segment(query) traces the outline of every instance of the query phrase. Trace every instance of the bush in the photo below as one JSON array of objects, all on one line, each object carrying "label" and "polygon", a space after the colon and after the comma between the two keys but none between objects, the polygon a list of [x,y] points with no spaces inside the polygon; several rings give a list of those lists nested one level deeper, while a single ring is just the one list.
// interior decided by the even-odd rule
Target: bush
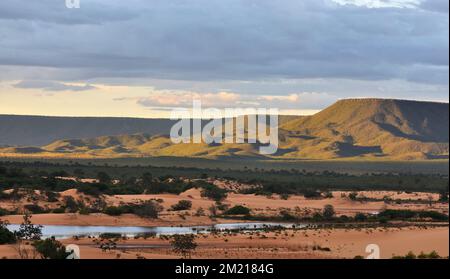
[{"label": "bush", "polygon": [[47,201],[53,203],[53,202],[57,202],[59,201],[58,199],[60,196],[60,194],[55,192],[50,191],[46,191],[45,193],[47,197]]},{"label": "bush", "polygon": [[192,252],[196,249],[197,245],[195,241],[195,235],[191,234],[189,235],[174,235],[173,238],[170,243],[171,243],[174,252],[177,253],[181,254],[183,258],[190,258]]},{"label": "bush", "polygon": [[297,218],[288,211],[286,210],[281,210],[279,214],[280,214],[281,219],[285,221],[293,221],[297,219]]},{"label": "bush", "polygon": [[336,214],[333,206],[331,205],[325,205],[323,209],[323,210],[322,214],[325,219],[332,219],[335,215]]},{"label": "bush", "polygon": [[442,257],[435,251],[430,252],[432,253],[427,254],[423,252],[421,252],[417,258],[420,259],[439,259]]},{"label": "bush", "polygon": [[43,226],[39,225],[33,225],[31,221],[32,216],[26,213],[23,217],[23,221],[19,228],[19,229],[16,233],[16,237],[20,239],[27,240],[39,240],[42,236],[42,230]]},{"label": "bush", "polygon": [[28,205],[24,205],[24,209],[33,214],[40,214],[48,212],[48,211],[41,207],[36,204],[26,204]]},{"label": "bush", "polygon": [[5,216],[10,214],[11,213],[7,210],[0,207],[0,216]]},{"label": "bush", "polygon": [[53,208],[52,213],[58,214],[62,214],[65,213],[65,207],[60,207],[58,208],[54,209]]},{"label": "bush", "polygon": [[66,252],[65,246],[61,243],[53,238],[49,238],[49,239],[34,241],[33,245],[37,251],[41,254],[42,259],[65,259],[72,253]]},{"label": "bush", "polygon": [[135,207],[133,211],[137,215],[141,217],[150,218],[154,218],[154,219],[158,218],[159,213],[164,209],[161,205],[154,201],[150,200],[143,203]]},{"label": "bush", "polygon": [[103,184],[107,184],[111,183],[111,178],[107,173],[103,172],[99,172],[97,175],[97,180],[98,178],[99,183]]},{"label": "bush", "polygon": [[447,221],[448,219],[448,215],[435,211],[425,211],[403,210],[398,210],[388,209],[379,213],[378,216],[380,218],[385,218],[390,220],[399,219],[401,220],[406,219],[421,218],[425,218],[423,219],[429,218],[436,221]]},{"label": "bush", "polygon": [[119,216],[123,214],[123,211],[121,207],[111,206],[106,208],[105,207],[104,213],[111,216]]},{"label": "bush", "polygon": [[324,196],[324,198],[330,199],[334,197],[332,192],[328,191],[323,194]]},{"label": "bush", "polygon": [[188,200],[181,200],[176,204],[172,205],[171,210],[176,211],[188,210],[192,208],[192,202]]},{"label": "bush", "polygon": [[367,220],[367,215],[366,215],[362,213],[357,213],[354,218],[355,220],[355,221],[359,222],[363,222]]},{"label": "bush", "polygon": [[223,211],[225,211],[229,209],[229,205],[221,202],[216,202],[216,206],[218,210]]},{"label": "bush", "polygon": [[12,244],[16,242],[16,237],[14,233],[8,230],[6,226],[9,224],[0,220],[0,245],[7,244]]},{"label": "bush", "polygon": [[79,210],[79,214],[84,215],[89,215],[91,212],[92,211],[88,208],[84,207]]},{"label": "bush", "polygon": [[348,195],[349,199],[354,201],[357,200],[358,194],[357,192],[353,192]]},{"label": "bush", "polygon": [[227,196],[227,191],[224,189],[223,189],[211,184],[207,184],[200,186],[204,189],[201,192],[201,196],[204,197],[206,197],[215,201],[220,201],[224,200]]},{"label": "bush", "polygon": [[122,235],[119,233],[103,233],[98,236],[102,239],[118,239],[122,238]]},{"label": "bush", "polygon": [[229,209],[222,214],[227,215],[249,215],[251,211],[250,209],[246,207],[241,205],[237,205]]},{"label": "bush", "polygon": [[409,253],[404,256],[393,256],[392,259],[417,259],[417,257],[411,250]]},{"label": "bush", "polygon": [[64,199],[65,206],[68,210],[70,213],[74,213],[78,212],[79,208],[79,205],[72,196],[65,196]]},{"label": "bush", "polygon": [[322,197],[321,192],[315,190],[309,189],[305,189],[303,192],[303,196],[307,199],[321,198]]}]

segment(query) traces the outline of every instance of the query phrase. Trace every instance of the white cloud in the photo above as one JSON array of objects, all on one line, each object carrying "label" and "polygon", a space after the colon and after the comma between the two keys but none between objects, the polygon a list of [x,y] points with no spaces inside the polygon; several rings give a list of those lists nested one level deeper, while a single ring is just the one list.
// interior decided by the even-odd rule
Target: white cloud
[{"label": "white cloud", "polygon": [[409,8],[411,9],[418,8],[424,0],[331,0],[341,5],[352,5],[360,7],[375,8]]},{"label": "white cloud", "polygon": [[294,110],[316,108],[324,107],[336,101],[338,97],[324,93],[309,92],[297,93],[286,95],[260,95],[256,96],[252,95],[229,92],[207,93],[202,93],[185,91],[171,90],[154,90],[146,96],[116,98],[115,101],[129,101],[136,102],[138,105],[155,109],[159,109],[163,108],[167,109],[174,108],[188,108],[192,107],[193,101],[201,101],[203,107],[225,108],[248,107],[275,108],[289,110]]},{"label": "white cloud", "polygon": [[154,91],[148,96],[135,98],[137,103],[140,105],[148,107],[191,107],[194,100],[200,100],[204,106],[211,107],[223,107],[232,106],[239,102],[240,98],[238,94],[228,92],[210,93],[202,94],[194,92],[189,92],[169,91],[166,90],[162,91]]},{"label": "white cloud", "polygon": [[24,80],[12,85],[16,88],[27,89],[41,89],[45,91],[86,91],[95,89],[95,87],[91,85],[87,84],[71,84],[59,82],[50,81],[42,80]]}]

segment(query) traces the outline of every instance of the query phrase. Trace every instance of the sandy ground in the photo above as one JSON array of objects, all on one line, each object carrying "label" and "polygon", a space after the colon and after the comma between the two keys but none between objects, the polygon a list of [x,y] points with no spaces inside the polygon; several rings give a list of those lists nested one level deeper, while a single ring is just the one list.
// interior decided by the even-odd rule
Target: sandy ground
[{"label": "sandy ground", "polygon": [[[366,256],[365,249],[368,244],[378,244],[382,258],[391,258],[393,254],[404,255],[410,251],[415,253],[436,251],[442,256],[449,256],[449,227],[427,228],[409,227],[405,228],[345,230],[341,229],[322,229],[299,231],[288,230],[278,233],[262,233],[223,235],[207,235],[196,238],[199,246],[193,258],[290,258],[306,259],[313,258],[352,258],[357,255]],[[207,216],[195,216],[195,212],[201,207],[209,215],[208,208],[215,202],[201,197],[199,189],[191,189],[179,195],[166,194],[152,195],[120,195],[104,197],[109,205],[119,205],[125,203],[133,203],[153,199],[161,199],[165,209],[158,219],[145,219],[128,213],[118,217],[102,214],[81,215],[77,214],[35,214],[32,218],[32,223],[45,225],[112,226],[181,226],[208,225],[216,223],[236,223],[234,220],[212,219]],[[448,203],[433,203],[431,207],[426,203],[416,203],[420,200],[437,200],[438,196],[434,194],[375,191],[359,192],[359,197],[382,199],[387,196],[392,199],[411,200],[416,201],[402,204],[392,203],[387,204],[382,201],[370,201],[366,202],[352,201],[347,197],[350,192],[333,192],[333,199],[306,199],[302,196],[292,196],[285,200],[276,195],[270,197],[230,193],[224,202],[230,206],[243,205],[251,208],[254,214],[277,215],[281,209],[289,209],[294,212],[319,211],[327,204],[333,205],[338,215],[352,215],[358,212],[375,213],[387,208],[398,209],[433,210],[448,213]],[[172,252],[168,241],[157,238],[120,241],[118,245],[128,245],[133,247],[123,247],[113,251],[103,252],[89,239],[76,240],[70,239],[64,240],[65,245],[73,243],[80,245],[83,258],[134,259],[141,257],[150,258],[180,258]],[[175,212],[167,210],[174,204],[181,200],[191,200],[193,209],[187,211]],[[17,258],[15,247],[10,245],[0,245],[0,258]],[[77,199],[89,200],[93,197],[86,197],[73,190],[62,192],[62,196],[72,196]],[[22,215],[2,216],[1,219],[19,225],[22,221]],[[3,201],[0,206],[12,208],[27,202],[23,200],[15,203]],[[318,251],[314,246],[331,249],[331,251]],[[38,201],[41,206],[49,206],[50,204]],[[155,245],[151,248],[141,246]]]},{"label": "sandy ground", "polygon": [[[189,225],[202,225],[214,223],[206,216],[196,216],[197,209],[202,208],[205,215],[209,215],[208,208],[214,205],[214,201],[201,197],[199,189],[191,189],[179,195],[169,194],[145,195],[126,195],[104,196],[105,200],[108,204],[117,206],[121,204],[132,203],[137,203],[148,200],[163,200],[161,204],[165,209],[157,220],[145,219],[128,214],[117,217],[100,214],[81,215],[77,214],[37,214],[33,216],[33,222],[45,225],[99,225],[122,226],[156,226]],[[418,203],[410,202],[398,204],[393,202],[387,204],[383,201],[352,201],[347,197],[350,192],[333,192],[333,198],[321,199],[307,199],[302,196],[292,196],[285,200],[276,195],[269,197],[265,196],[249,195],[230,193],[224,203],[230,206],[241,205],[251,208],[253,214],[261,214],[273,216],[278,215],[281,210],[288,209],[297,214],[304,214],[322,210],[325,205],[330,204],[334,206],[337,215],[347,215],[351,216],[359,212],[372,214],[387,209],[434,210],[448,214],[449,208],[447,203],[435,203],[431,206],[427,203]],[[431,199],[437,200],[439,195],[424,193],[412,193],[380,191],[368,192],[369,191],[359,192],[359,196],[380,199],[387,196],[393,199],[411,200],[415,201]],[[73,189],[61,193],[62,197],[71,196],[88,204],[95,199],[84,195]],[[192,202],[192,210],[175,212],[169,210],[171,206],[179,202],[181,200],[188,200]],[[11,210],[29,202],[24,199],[18,202],[2,201],[0,206]],[[19,224],[23,220],[21,215],[1,217],[13,224]],[[56,208],[61,206],[61,202],[52,204],[38,200],[40,207],[51,206]],[[216,222],[228,222],[225,220],[219,220]]]},{"label": "sandy ground", "polygon": [[[381,211],[385,208],[394,209],[429,210],[436,210],[448,213],[448,203],[434,203],[431,208],[428,204],[407,203],[401,204],[392,203],[386,205],[384,201],[369,201],[367,202],[353,201],[346,197],[351,192],[333,192],[333,198],[327,199],[307,199],[302,196],[292,196],[286,200],[282,199],[276,194],[271,197],[230,193],[224,203],[231,205],[229,206],[243,205],[252,209],[254,213],[271,214],[275,214],[281,209],[289,209],[293,210],[298,209],[322,210],[325,205],[329,204],[333,205],[338,215],[353,215],[359,212],[368,213],[373,213]],[[180,200],[184,199],[192,201],[194,211],[201,207],[206,210],[215,203],[200,196],[200,191],[196,189],[191,189],[179,195],[172,195],[168,194],[160,195],[119,195],[108,197],[109,203],[117,205],[123,202],[125,203],[136,202],[140,200],[159,199],[164,199],[162,205],[166,208],[168,208]],[[420,193],[411,193],[411,194],[388,191],[378,191],[370,192],[367,191],[363,192],[359,192],[359,196],[364,196],[370,198],[382,199],[386,196],[393,199],[414,200],[426,200],[430,195],[435,202],[440,197],[436,194]],[[345,197],[341,196],[345,193]]]},{"label": "sandy ground", "polygon": [[[296,231],[288,230],[279,232],[259,233],[255,232],[223,235],[202,235],[197,237],[198,249],[193,253],[193,258],[233,258],[266,259],[276,258],[287,259],[352,258],[358,255],[363,256],[369,255],[365,252],[367,244],[377,244],[380,248],[381,258],[390,258],[394,255],[404,255],[411,251],[418,255],[422,251],[428,253],[434,250],[444,257],[449,257],[449,227],[427,228],[408,227],[400,229],[368,229],[356,230],[332,229],[300,230]],[[173,253],[168,240],[157,238],[118,240],[118,249],[104,252],[90,239],[82,239],[78,240],[68,239],[62,242],[67,245],[72,244],[79,245],[82,259],[135,259],[139,257],[154,259],[179,258],[179,255]],[[1,245],[0,250],[0,257],[17,258],[17,254],[13,245]],[[318,251],[314,246],[324,248],[330,248],[331,251]]]}]

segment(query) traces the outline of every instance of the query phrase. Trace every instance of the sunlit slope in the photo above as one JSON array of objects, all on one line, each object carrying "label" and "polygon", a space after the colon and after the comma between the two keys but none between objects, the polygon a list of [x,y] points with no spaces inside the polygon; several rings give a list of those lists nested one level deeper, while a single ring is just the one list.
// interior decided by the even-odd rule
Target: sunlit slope
[{"label": "sunlit slope", "polygon": [[[449,104],[440,103],[376,99],[353,99],[340,101],[313,116],[293,117],[282,117],[280,121],[279,138],[280,142],[278,152],[267,158],[292,159],[334,159],[351,158],[405,160],[416,160],[448,158],[449,118]],[[61,140],[39,147],[14,147],[0,148],[0,155],[35,156],[84,157],[122,157],[131,156],[140,157],[153,156],[212,157],[216,158],[239,157],[262,158],[259,152],[260,143],[228,144],[223,143],[217,144],[195,143],[174,144],[166,133],[158,135],[142,133],[113,136],[105,136],[82,139]]]},{"label": "sunlit slope", "polygon": [[390,157],[400,159],[424,159],[448,156],[449,120],[449,105],[442,103],[421,102],[398,100],[370,99],[353,99],[349,100],[342,100],[315,115],[288,122],[282,126],[285,144],[297,150],[288,155],[293,157],[326,158],[364,156],[373,156]]}]

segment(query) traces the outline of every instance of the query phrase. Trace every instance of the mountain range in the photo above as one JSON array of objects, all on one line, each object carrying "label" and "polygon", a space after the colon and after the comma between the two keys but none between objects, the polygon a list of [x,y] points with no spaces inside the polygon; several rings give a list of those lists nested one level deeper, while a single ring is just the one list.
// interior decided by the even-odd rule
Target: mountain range
[{"label": "mountain range", "polygon": [[0,156],[25,156],[87,158],[97,157],[102,158],[123,157],[171,156],[221,158],[234,157],[283,159],[334,159],[351,158],[402,160],[448,159],[449,149],[449,103],[444,103],[383,99],[348,99],[339,101],[327,108],[311,116],[284,116],[280,118],[279,133],[279,148],[276,154],[269,156],[259,155],[259,143],[229,144],[173,144],[168,135],[170,129],[175,122],[167,119],[99,118],[45,117],[0,115],[0,152]]}]

